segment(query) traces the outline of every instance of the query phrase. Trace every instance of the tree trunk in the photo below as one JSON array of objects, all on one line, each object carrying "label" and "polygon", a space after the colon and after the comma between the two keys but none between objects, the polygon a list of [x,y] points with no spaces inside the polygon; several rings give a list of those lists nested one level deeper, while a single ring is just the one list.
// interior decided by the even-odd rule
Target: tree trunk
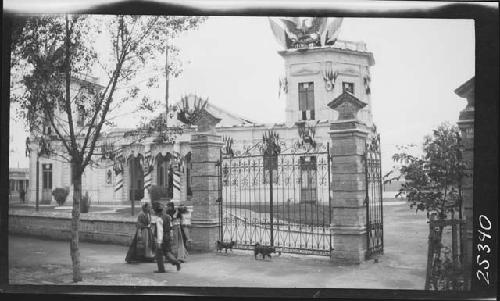
[{"label": "tree trunk", "polygon": [[433,232],[432,225],[430,222],[429,227],[428,245],[427,256],[427,260],[426,277],[424,289],[429,291],[431,282],[432,274],[433,261],[434,255],[433,250],[434,252],[433,245]]},{"label": "tree trunk", "polygon": [[74,171],[73,178],[73,205],[71,227],[71,231],[70,252],[72,261],[73,269],[73,282],[77,282],[82,280],[80,269],[79,237],[80,215],[80,205],[82,194],[82,176],[77,164],[72,163],[72,170]]},{"label": "tree trunk", "polygon": [[453,264],[455,269],[458,268],[459,264],[458,255],[458,237],[457,225],[455,222],[455,213],[453,210],[452,215],[452,226],[451,224],[452,232],[452,256]]}]

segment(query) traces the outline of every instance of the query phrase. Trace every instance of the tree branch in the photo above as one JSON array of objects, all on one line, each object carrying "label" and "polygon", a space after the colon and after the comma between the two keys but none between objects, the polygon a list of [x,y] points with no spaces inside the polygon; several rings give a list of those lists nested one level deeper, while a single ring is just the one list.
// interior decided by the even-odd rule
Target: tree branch
[{"label": "tree branch", "polygon": [[70,153],[73,160],[78,158],[74,157],[78,155],[76,140],[74,134],[73,118],[71,109],[70,98],[70,88],[71,82],[70,84],[71,77],[70,79],[71,74],[70,61],[70,36],[68,15],[66,14],[65,18],[66,36],[65,42],[66,44],[65,51],[66,55],[65,60],[65,81],[66,95],[64,103],[66,112],[68,116],[68,120],[70,133],[71,145],[71,149]]}]

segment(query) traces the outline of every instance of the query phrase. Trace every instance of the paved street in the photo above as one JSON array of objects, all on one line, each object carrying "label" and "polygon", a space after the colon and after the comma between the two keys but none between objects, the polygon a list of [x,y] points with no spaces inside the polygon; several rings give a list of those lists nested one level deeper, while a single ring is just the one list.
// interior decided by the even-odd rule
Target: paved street
[{"label": "paved street", "polygon": [[[189,262],[182,265],[182,270],[178,273],[173,266],[167,266],[168,274],[154,274],[155,263],[127,264],[123,261],[128,247],[112,245],[81,243],[82,268],[84,281],[78,284],[111,285],[191,286],[248,287],[295,287],[423,289],[425,279],[426,253],[428,227],[424,214],[416,214],[405,205],[384,206],[385,237],[385,253],[376,264],[373,260],[357,266],[345,266],[333,265],[322,257],[306,258],[284,254],[269,261],[255,260],[250,252],[238,251],[228,255],[212,253],[190,255]],[[11,284],[71,284],[71,265],[68,242],[41,240],[33,238],[9,236],[9,275]]]}]

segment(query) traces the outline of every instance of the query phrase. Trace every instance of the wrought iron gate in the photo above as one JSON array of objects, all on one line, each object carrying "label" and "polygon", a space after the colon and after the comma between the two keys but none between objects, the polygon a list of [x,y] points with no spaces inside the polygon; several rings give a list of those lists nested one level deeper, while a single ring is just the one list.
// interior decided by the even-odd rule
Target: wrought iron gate
[{"label": "wrought iron gate", "polygon": [[367,144],[365,155],[366,191],[366,197],[365,201],[366,207],[366,219],[367,241],[367,249],[366,258],[369,259],[375,255],[383,253],[383,208],[381,162],[380,143],[380,136],[378,135],[371,140],[371,142]]},{"label": "wrought iron gate", "polygon": [[282,252],[306,254],[330,255],[333,244],[333,236],[330,231],[331,215],[330,165],[329,144],[309,148],[297,147],[283,151],[269,151],[272,146],[261,146],[258,153],[247,152],[243,154],[233,155],[232,151],[221,152],[219,168],[219,217],[221,224],[219,239],[226,242],[235,241],[235,248],[252,249],[256,243],[275,247]]}]

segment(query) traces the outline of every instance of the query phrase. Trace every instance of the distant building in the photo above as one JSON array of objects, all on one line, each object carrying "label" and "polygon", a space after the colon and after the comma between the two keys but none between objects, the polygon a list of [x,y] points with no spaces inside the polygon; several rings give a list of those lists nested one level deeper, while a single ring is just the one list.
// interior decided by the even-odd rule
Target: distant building
[{"label": "distant building", "polygon": [[[401,176],[400,172],[397,168],[393,168],[390,174],[387,178],[391,179],[395,178],[399,176],[399,178],[383,184],[383,198],[386,199],[391,199],[395,198],[402,186],[405,182],[405,180],[404,176]],[[403,199],[404,198],[404,194],[398,197],[399,198]],[[386,180],[388,179],[383,179]]]},{"label": "distant building", "polygon": [[24,189],[25,195],[25,200],[28,201],[29,181],[29,168],[9,168],[9,201],[20,201],[20,191]]}]

